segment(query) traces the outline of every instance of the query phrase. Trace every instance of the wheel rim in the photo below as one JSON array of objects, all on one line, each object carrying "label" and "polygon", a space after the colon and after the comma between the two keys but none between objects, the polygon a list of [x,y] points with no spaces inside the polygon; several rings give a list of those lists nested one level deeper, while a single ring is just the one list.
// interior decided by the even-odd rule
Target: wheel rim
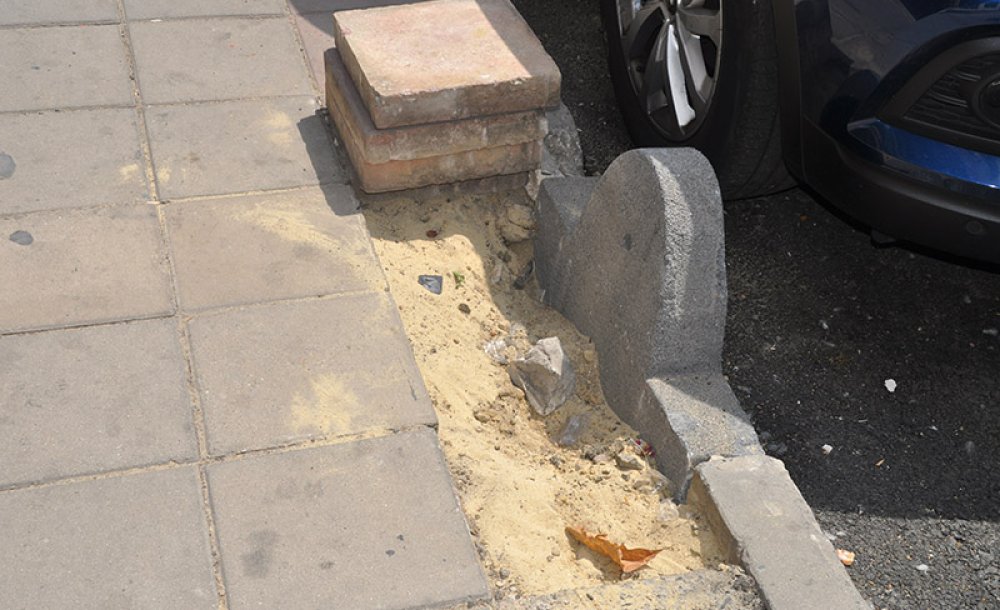
[{"label": "wheel rim", "polygon": [[625,61],[633,90],[643,110],[662,135],[672,141],[681,142],[689,138],[698,130],[710,107],[718,78],[722,46],[722,0],[617,0],[619,33]]}]

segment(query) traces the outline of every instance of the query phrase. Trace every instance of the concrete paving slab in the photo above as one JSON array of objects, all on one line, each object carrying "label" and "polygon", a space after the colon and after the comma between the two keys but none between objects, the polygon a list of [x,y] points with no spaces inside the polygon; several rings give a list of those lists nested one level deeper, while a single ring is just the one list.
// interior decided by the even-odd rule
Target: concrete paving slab
[{"label": "concrete paving slab", "polygon": [[185,361],[179,345],[177,326],[173,320],[150,321],[0,337],[0,464],[0,487],[197,458],[197,441],[192,422],[192,407],[185,375]]},{"label": "concrete paving slab", "polygon": [[145,165],[141,152],[134,110],[125,108],[15,114],[5,115],[0,123],[0,153],[6,154],[14,164],[13,172],[5,179],[0,179],[0,215],[25,212],[111,204],[138,203],[148,200]]},{"label": "concrete paving slab", "polygon": [[318,91],[323,91],[324,85],[324,55],[325,51],[335,46],[335,41],[333,35],[333,26],[332,13],[328,12],[304,14],[293,12],[295,20],[307,57],[311,73],[318,86]]},{"label": "concrete paving slab", "polygon": [[147,104],[309,94],[312,90],[298,45],[285,17],[269,18],[221,18],[132,23],[130,28],[142,98]]},{"label": "concrete paving slab", "polygon": [[132,105],[133,101],[125,50],[116,25],[84,25],[75,27],[12,29],[0,29],[0,83],[4,83],[0,95],[0,111],[17,110],[30,110],[109,105]]},{"label": "concrete paving slab", "polygon": [[208,473],[230,608],[349,608],[353,610],[423,608],[483,597],[488,591],[432,429],[423,429],[376,439],[251,458],[209,466]]},{"label": "concrete paving slab", "polygon": [[756,579],[762,598],[771,610],[869,610],[872,606],[863,600],[802,496],[781,461],[764,455],[754,455],[731,458],[714,458],[698,466],[691,492],[692,500],[702,507],[731,561],[738,561]]},{"label": "concrete paving slab", "polygon": [[192,466],[173,470],[32,489],[0,492],[0,536],[5,544],[0,559],[0,607],[11,610],[33,610],[45,608],[70,608],[81,610],[105,610],[111,608],[147,608],[187,610],[216,609],[218,602],[212,574],[207,531],[196,470]]},{"label": "concrete paving slab", "polygon": [[435,423],[436,418],[394,306],[384,292],[313,300],[272,304],[196,317],[190,324],[192,355],[204,411],[210,453],[217,455],[284,445],[299,441]]},{"label": "concrete paving slab", "polygon": [[59,24],[74,24],[100,22],[116,22],[118,18],[116,0],[0,0],[0,25]]},{"label": "concrete paving slab", "polygon": [[[350,291],[385,290],[384,277],[370,244],[369,236],[352,190],[347,185],[330,185],[325,192],[318,188],[168,205],[166,212],[169,238],[176,272],[180,306],[187,311],[222,306],[291,298],[327,295]],[[327,197],[342,208],[350,208],[352,212],[339,216],[330,206]]]},{"label": "concrete paving slab", "polygon": [[31,330],[167,315],[173,312],[170,283],[165,253],[154,206],[130,207],[33,213],[15,217],[0,218],[0,287],[0,332]]},{"label": "concrete paving slab", "polygon": [[324,121],[315,113],[318,107],[312,96],[149,108],[146,113],[155,170],[160,196],[166,199],[274,189],[346,181],[344,168],[335,158]]},{"label": "concrete paving slab", "polygon": [[507,0],[433,0],[414,4],[335,13],[336,45],[377,127],[388,128],[557,106],[559,102],[560,72],[522,17]]},{"label": "concrete paving slab", "polygon": [[125,15],[130,20],[206,16],[272,15],[281,15],[284,11],[284,0],[124,0]]}]

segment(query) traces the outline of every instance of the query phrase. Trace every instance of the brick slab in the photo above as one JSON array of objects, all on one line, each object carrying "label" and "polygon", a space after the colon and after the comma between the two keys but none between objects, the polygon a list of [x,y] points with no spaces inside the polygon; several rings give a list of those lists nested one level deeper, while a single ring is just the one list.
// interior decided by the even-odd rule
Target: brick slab
[{"label": "brick slab", "polygon": [[114,25],[90,25],[88,26],[0,30],[0,84],[0,111],[17,110],[29,110],[107,105],[132,105],[132,96],[124,46],[120,38],[118,27]]},{"label": "brick slab", "polygon": [[[370,245],[369,236],[352,190],[344,185],[332,185],[324,192],[318,188],[261,195],[232,197],[219,200],[180,203],[168,206],[166,215],[177,278],[180,306],[186,310],[299,297],[326,295],[349,291],[384,290],[385,284],[381,270]],[[351,210],[341,215],[331,209],[328,198],[343,210]]]},{"label": "brick slab", "polygon": [[210,452],[215,455],[276,446],[304,440],[433,423],[437,422],[394,306],[385,292],[316,300],[274,304],[196,317],[190,324],[192,353],[204,410]]},{"label": "brick slab", "polygon": [[312,91],[298,45],[285,18],[215,18],[172,21],[133,23],[130,27],[141,91],[145,102],[151,104],[187,101],[216,100],[283,95],[308,94]]},{"label": "brick slab", "polygon": [[[0,332],[38,329],[166,315],[173,311],[167,263],[154,206],[33,213],[17,217],[0,218],[0,287]],[[21,245],[27,241],[25,234],[31,235],[30,245]]]},{"label": "brick slab", "polygon": [[539,167],[541,156],[541,143],[537,141],[416,159],[374,163],[367,161],[355,139],[349,135],[349,122],[342,110],[332,103],[328,110],[353,167],[359,188],[367,193],[378,193],[420,188],[432,185],[466,181],[493,176],[516,174],[531,171]]},{"label": "brick slab", "polygon": [[341,12],[334,14],[336,44],[376,126],[383,128],[438,122],[484,115],[530,110],[556,106],[559,101],[560,73],[527,24],[507,0],[434,0],[414,4]]},{"label": "brick slab", "polygon": [[212,195],[313,185],[322,182],[341,182],[345,180],[344,169],[335,159],[325,123],[315,113],[317,105],[313,97],[291,98],[155,107],[148,109],[146,115],[157,182],[161,196],[168,199],[204,195]]},{"label": "brick slab", "polygon": [[25,490],[0,492],[0,534],[4,550],[0,557],[0,606],[8,610],[71,608],[75,610],[105,610],[111,608],[155,608],[165,610],[215,610],[218,604],[211,568],[208,538],[195,468],[189,467],[176,470]]},{"label": "brick slab", "polygon": [[0,337],[0,464],[0,486],[197,458],[198,454],[190,398],[187,391],[184,358],[180,348],[176,324],[172,319]]},{"label": "brick slab", "polygon": [[15,162],[15,172],[7,179],[0,180],[0,215],[23,212],[110,204],[139,203],[148,199],[145,162],[140,151],[135,112],[129,108],[16,114],[4,116],[0,124],[0,150]]},{"label": "brick slab", "polygon": [[281,15],[285,6],[283,0],[141,0],[124,0],[125,14],[130,20],[203,16],[264,15]]},{"label": "brick slab", "polygon": [[117,21],[118,17],[115,0],[0,0],[0,25],[57,24],[75,24],[92,22]]},{"label": "brick slab", "polygon": [[252,458],[209,466],[208,478],[216,516],[230,608],[338,608],[386,610],[433,607],[486,596],[488,591],[433,431],[426,429],[371,440]]},{"label": "brick slab", "polygon": [[330,49],[325,53],[327,105],[334,108],[343,125],[342,136],[351,138],[364,160],[371,164],[420,159],[501,146],[517,145],[541,140],[546,133],[544,113],[535,111],[477,117],[450,122],[385,129],[375,127],[336,49]]}]

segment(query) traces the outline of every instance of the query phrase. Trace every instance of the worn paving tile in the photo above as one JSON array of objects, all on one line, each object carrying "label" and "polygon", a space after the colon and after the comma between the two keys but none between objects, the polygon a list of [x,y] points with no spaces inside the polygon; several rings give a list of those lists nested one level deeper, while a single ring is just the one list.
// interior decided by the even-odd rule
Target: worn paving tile
[{"label": "worn paving tile", "polygon": [[464,519],[454,496],[449,477],[432,430],[424,429],[376,439],[251,458],[208,466],[209,486],[216,518],[230,607],[235,610],[253,607],[383,609],[424,608],[478,598],[488,593]]},{"label": "worn paving tile", "polygon": [[136,20],[141,19],[168,18],[200,16],[263,15],[281,15],[284,11],[284,0],[124,0],[125,12],[128,19]]},{"label": "worn paving tile", "polygon": [[385,292],[315,300],[279,303],[197,317],[189,323],[194,366],[204,409],[210,454],[216,455],[281,445],[303,440],[434,423],[436,419],[395,308]]},{"label": "worn paving tile", "polygon": [[147,608],[187,610],[215,609],[218,603],[212,575],[207,530],[202,510],[198,478],[194,466],[167,471],[24,490],[0,492],[0,535],[4,550],[0,555],[0,607],[10,610],[34,610],[46,608],[72,608],[76,610],[103,610],[111,608]]},{"label": "worn paving tile", "polygon": [[327,49],[335,47],[335,42],[333,36],[333,22],[331,13],[323,12],[324,13],[295,14],[295,19],[307,55],[310,69],[321,92],[324,88],[325,82],[324,53]]},{"label": "worn paving tile", "polygon": [[0,337],[0,465],[0,486],[197,458],[197,444],[192,422],[192,410],[176,323],[170,319]]},{"label": "worn paving tile", "polygon": [[155,104],[186,101],[216,100],[285,95],[308,94],[312,91],[299,48],[286,17],[245,19],[237,18],[221,18],[132,23],[130,27],[142,97],[147,104]]},{"label": "worn paving tile", "polygon": [[40,329],[88,323],[96,323],[169,314],[173,311],[168,270],[155,210],[152,206],[130,207],[33,213],[16,217],[0,218],[0,287],[0,332]]},{"label": "worn paving tile", "polygon": [[161,197],[170,198],[223,194],[309,185],[325,182],[346,182],[345,171],[334,155],[325,123],[316,113],[317,103],[310,97],[236,101],[185,106],[161,106],[148,109],[146,115],[151,141],[151,148]]},{"label": "worn paving tile", "polygon": [[[347,185],[332,185],[324,191],[319,188],[173,204],[166,209],[169,237],[176,271],[180,305],[185,310],[302,297],[326,295],[349,291],[384,290],[385,284],[380,267],[371,248],[369,236],[352,190]],[[353,211],[339,216],[326,200],[328,196],[334,204]]]},{"label": "worn paving tile", "polygon": [[37,112],[5,115],[0,123],[0,156],[5,155],[8,171],[0,175],[0,215],[24,212],[109,204],[138,203],[148,199],[145,165],[140,149],[135,114],[132,109],[99,109],[55,112]]},{"label": "worn paving tile", "polygon": [[0,25],[53,24],[74,24],[103,21],[117,21],[118,17],[115,0],[0,0]]},{"label": "worn paving tile", "polygon": [[107,105],[129,105],[133,103],[125,50],[116,25],[91,25],[87,26],[0,30],[0,84],[0,111],[41,109]]}]

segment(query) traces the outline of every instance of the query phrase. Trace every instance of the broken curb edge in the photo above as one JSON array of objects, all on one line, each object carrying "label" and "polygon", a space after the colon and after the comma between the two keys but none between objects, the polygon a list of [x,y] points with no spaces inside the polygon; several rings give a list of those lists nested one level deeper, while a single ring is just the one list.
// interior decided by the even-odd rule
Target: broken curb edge
[{"label": "broken curb edge", "polygon": [[710,163],[695,149],[637,149],[620,155],[601,178],[567,176],[543,178],[538,195],[539,230],[535,238],[535,267],[545,302],[562,313],[594,341],[601,361],[600,377],[611,407],[653,446],[678,501],[691,500],[704,508],[731,557],[756,579],[762,597],[772,610],[864,609],[872,607],[862,599],[781,461],[765,456],[748,415],[742,410],[720,368],[727,302],[722,198]]}]

